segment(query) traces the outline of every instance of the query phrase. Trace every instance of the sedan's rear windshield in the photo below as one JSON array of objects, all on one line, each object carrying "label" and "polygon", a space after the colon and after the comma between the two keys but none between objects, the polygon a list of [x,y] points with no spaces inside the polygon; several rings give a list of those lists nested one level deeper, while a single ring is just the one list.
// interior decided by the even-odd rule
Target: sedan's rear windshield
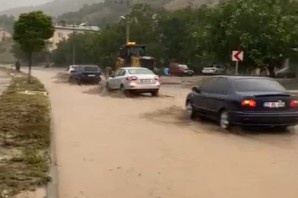
[{"label": "sedan's rear windshield", "polygon": [[260,79],[253,78],[249,79],[241,79],[235,80],[235,91],[242,92],[260,92],[277,91],[285,91],[285,88],[282,86],[277,82],[273,80],[267,79]]},{"label": "sedan's rear windshield", "polygon": [[86,66],[85,68],[84,66],[84,71],[99,71],[99,68],[95,66]]},{"label": "sedan's rear windshield", "polygon": [[131,74],[153,74],[153,72],[151,70],[147,69],[128,69],[128,73]]}]

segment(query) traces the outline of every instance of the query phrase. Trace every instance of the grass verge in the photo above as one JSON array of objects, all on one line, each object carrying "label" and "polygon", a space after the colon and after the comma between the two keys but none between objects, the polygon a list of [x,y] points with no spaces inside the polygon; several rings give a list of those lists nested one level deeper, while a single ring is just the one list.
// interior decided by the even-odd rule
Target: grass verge
[{"label": "grass verge", "polygon": [[48,99],[46,95],[40,94],[26,94],[25,91],[36,91],[44,92],[46,91],[44,87],[36,78],[32,78],[32,82],[28,85],[27,80],[27,76],[21,73],[15,73],[11,70],[3,69],[7,72],[14,73],[15,77],[12,78],[10,86],[7,89],[0,97],[0,197],[10,197],[15,195],[22,191],[33,190],[46,184],[51,179],[48,177],[49,163],[49,154],[48,150],[50,145],[50,128],[49,105]]}]

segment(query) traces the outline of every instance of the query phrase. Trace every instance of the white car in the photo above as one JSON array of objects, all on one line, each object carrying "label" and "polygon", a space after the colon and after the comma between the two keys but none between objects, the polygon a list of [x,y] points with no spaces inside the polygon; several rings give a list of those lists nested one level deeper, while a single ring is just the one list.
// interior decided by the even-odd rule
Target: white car
[{"label": "white car", "polygon": [[224,71],[224,69],[218,66],[215,66],[211,67],[204,67],[202,71],[202,74],[210,74],[208,75],[213,74],[211,75],[222,74]]},{"label": "white car", "polygon": [[67,70],[68,73],[71,74],[77,70],[79,66],[77,65],[70,65]]},{"label": "white car", "polygon": [[127,94],[132,92],[141,93],[151,93],[153,97],[154,96],[157,96],[159,91],[160,85],[159,77],[150,70],[146,68],[138,67],[124,67],[122,68],[121,68],[116,72],[114,76],[108,78],[106,85],[107,90],[118,90],[120,89],[123,93]]}]

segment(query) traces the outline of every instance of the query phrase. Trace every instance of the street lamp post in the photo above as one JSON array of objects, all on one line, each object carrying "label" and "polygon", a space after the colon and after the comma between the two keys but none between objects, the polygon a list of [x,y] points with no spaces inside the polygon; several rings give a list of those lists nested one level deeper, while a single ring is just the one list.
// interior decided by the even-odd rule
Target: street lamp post
[{"label": "street lamp post", "polygon": [[121,16],[121,19],[124,19],[126,22],[126,42],[128,43],[130,40],[130,31],[129,20],[129,16],[125,17],[126,16]]},{"label": "street lamp post", "polygon": [[73,21],[73,35],[72,50],[72,62],[74,66],[76,62],[76,53],[75,46],[76,48],[75,43],[75,24]]},{"label": "street lamp post", "polygon": [[[129,24],[130,20],[129,21],[129,16],[121,16],[121,19],[126,20],[126,42],[128,43],[130,39],[130,28]],[[126,5],[128,8],[131,4],[130,0],[115,0],[115,3],[121,5]]]}]

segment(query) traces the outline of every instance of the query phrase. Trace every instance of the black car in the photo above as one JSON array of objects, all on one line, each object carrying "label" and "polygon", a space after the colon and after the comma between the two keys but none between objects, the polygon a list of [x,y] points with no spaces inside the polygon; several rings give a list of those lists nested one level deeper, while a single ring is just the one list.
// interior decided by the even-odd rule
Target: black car
[{"label": "black car", "polygon": [[191,93],[188,94],[186,101],[186,107],[188,115],[191,118],[199,116],[215,120],[219,122],[221,127],[225,129],[235,125],[242,126],[251,126],[274,127],[281,129],[285,129],[298,123],[298,98],[292,95],[274,79],[263,77],[233,76],[215,76],[203,82],[200,87],[194,87]]},{"label": "black car", "polygon": [[79,84],[86,83],[91,83],[98,84],[101,80],[101,71],[99,67],[95,65],[79,65],[73,73],[71,74],[70,79],[71,82],[75,81],[76,82]]}]

